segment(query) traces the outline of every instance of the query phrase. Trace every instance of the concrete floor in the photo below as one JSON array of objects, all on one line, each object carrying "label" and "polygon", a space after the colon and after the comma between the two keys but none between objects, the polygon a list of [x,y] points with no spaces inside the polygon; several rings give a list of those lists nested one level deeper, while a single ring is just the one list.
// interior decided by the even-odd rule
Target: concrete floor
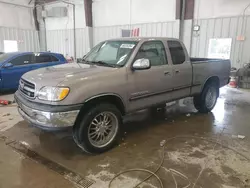
[{"label": "concrete floor", "polygon": [[57,173],[39,164],[34,161],[29,159],[25,156],[21,155],[13,150],[9,147],[0,139],[0,149],[1,153],[0,158],[0,188],[13,188],[11,187],[20,188],[41,188],[49,187],[61,187],[70,188],[74,186],[73,184],[62,177]]},{"label": "concrete floor", "polygon": [[[165,156],[163,165],[157,173],[165,187],[175,188],[176,186],[169,169],[173,169],[181,174],[173,173],[178,187],[186,187],[190,182],[192,188],[233,188],[250,187],[250,163],[249,159],[250,153],[250,92],[225,87],[221,90],[221,94],[217,104],[212,113],[204,114],[197,113],[189,98],[167,105],[166,114],[152,117],[146,110],[130,116],[125,119],[124,131],[121,144],[110,151],[100,155],[90,156],[81,152],[74,143],[70,131],[58,133],[46,132],[30,126],[25,121],[19,121],[15,108],[9,107],[0,107],[0,138],[3,138],[0,142],[0,187],[57,187],[83,187],[106,188],[114,175],[124,170],[132,168],[144,168],[154,171],[160,162],[163,152],[160,142],[166,139]],[[133,172],[124,174],[112,183],[111,188],[119,187],[130,188],[148,175],[141,172]],[[161,187],[154,177],[140,187]],[[6,117],[6,113],[10,113],[7,117],[15,119],[18,123],[11,122],[5,123],[2,119]],[[238,134],[246,137],[238,139]]]},{"label": "concrete floor", "polygon": [[[16,104],[12,104],[7,106],[1,106],[0,104],[0,133],[6,130],[7,130],[12,127],[19,122],[23,120],[21,116],[19,114],[16,107]],[[2,100],[6,100],[13,101],[14,99],[14,98],[13,94],[9,94],[1,95],[0,93],[0,99]]]}]

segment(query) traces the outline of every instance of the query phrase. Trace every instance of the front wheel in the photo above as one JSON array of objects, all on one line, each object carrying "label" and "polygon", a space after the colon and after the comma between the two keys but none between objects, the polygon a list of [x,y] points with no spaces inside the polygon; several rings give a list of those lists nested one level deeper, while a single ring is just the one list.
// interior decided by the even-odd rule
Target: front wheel
[{"label": "front wheel", "polygon": [[75,141],[80,148],[84,151],[88,153],[101,153],[106,151],[112,148],[115,144],[119,137],[122,121],[121,114],[119,110],[115,106],[111,104],[102,104],[95,106],[88,110],[83,117],[79,124],[73,132]]},{"label": "front wheel", "polygon": [[194,96],[193,102],[195,107],[199,112],[204,113],[210,112],[214,107],[216,104],[219,93],[219,89],[216,84],[210,83],[206,85],[201,94]]}]

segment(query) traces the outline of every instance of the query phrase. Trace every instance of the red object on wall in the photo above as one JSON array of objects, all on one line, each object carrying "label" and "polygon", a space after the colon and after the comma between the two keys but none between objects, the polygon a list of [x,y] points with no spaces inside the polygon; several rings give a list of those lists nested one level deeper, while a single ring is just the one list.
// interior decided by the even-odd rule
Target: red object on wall
[{"label": "red object on wall", "polygon": [[139,35],[139,28],[135,28],[137,29],[132,29],[131,33],[131,37],[138,37]]}]

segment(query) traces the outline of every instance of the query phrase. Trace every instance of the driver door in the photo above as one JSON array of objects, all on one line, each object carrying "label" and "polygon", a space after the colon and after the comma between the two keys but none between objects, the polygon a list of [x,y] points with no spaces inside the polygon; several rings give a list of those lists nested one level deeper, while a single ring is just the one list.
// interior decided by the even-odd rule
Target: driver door
[{"label": "driver door", "polygon": [[9,63],[10,63],[14,66],[3,68],[1,72],[2,73],[3,87],[5,89],[17,89],[19,84],[19,81],[22,75],[27,72],[31,70],[32,56],[31,54],[25,54],[27,55],[23,55],[16,57],[8,62]]},{"label": "driver door", "polygon": [[128,76],[129,84],[129,91],[128,95],[129,99],[129,110],[132,111],[145,108],[152,105],[162,103],[166,101],[171,100],[172,81],[172,66],[168,64],[165,48],[164,44],[160,41],[147,41],[142,44],[134,60],[135,61],[138,59],[149,59],[151,64],[151,68],[144,70],[131,70]]}]

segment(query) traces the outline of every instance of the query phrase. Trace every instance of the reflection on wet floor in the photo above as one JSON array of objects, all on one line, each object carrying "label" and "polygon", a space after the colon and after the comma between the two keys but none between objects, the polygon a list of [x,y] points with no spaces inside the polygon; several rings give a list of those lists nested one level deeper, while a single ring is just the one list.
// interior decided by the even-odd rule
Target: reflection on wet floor
[{"label": "reflection on wet floor", "polygon": [[[250,133],[249,122],[250,118],[249,114],[250,110],[250,93],[233,89],[223,88],[219,99],[215,108],[211,113],[205,114],[197,113],[193,106],[191,98],[174,102],[166,105],[166,112],[159,111],[156,115],[147,110],[144,110],[128,116],[124,119],[123,133],[120,144],[110,151],[99,155],[93,156],[86,155],[75,145],[71,135],[71,130],[59,133],[49,132],[45,132],[29,126],[24,122],[19,123],[4,133],[4,135],[24,143],[32,150],[42,156],[63,166],[67,169],[96,182],[92,187],[107,187],[108,183],[115,174],[123,170],[131,168],[146,168],[154,171],[160,159],[161,150],[159,144],[163,140],[180,135],[204,137],[216,140],[223,144],[237,149],[237,151],[249,156],[249,152],[250,147],[249,142]],[[214,148],[214,144],[206,141],[189,137],[173,140],[167,144],[166,149],[168,156],[165,160],[164,165],[158,173],[166,187],[174,187],[175,185],[166,169],[172,168],[181,172],[187,176],[191,182],[195,182],[196,178],[203,167],[207,163],[206,167],[199,180],[196,185],[204,188],[229,186],[240,187],[249,186],[250,168],[250,163],[234,152],[218,145]],[[146,174],[130,173],[120,180],[115,182],[117,187],[132,187],[137,180],[144,178]],[[152,179],[143,185],[146,187],[157,187],[157,182]],[[237,135],[240,134],[246,136],[244,140],[237,139],[233,139],[231,135]],[[183,180],[177,180],[181,188],[187,184]]]}]

